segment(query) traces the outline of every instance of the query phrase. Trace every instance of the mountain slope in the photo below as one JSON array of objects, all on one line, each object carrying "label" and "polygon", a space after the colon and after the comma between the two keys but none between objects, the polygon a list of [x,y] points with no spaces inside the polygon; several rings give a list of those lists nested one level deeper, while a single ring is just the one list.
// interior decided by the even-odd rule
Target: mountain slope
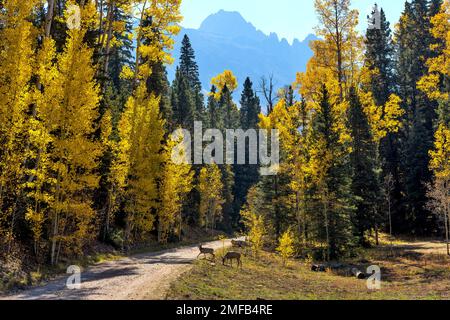
[{"label": "mountain slope", "polygon": [[272,74],[278,88],[293,83],[297,72],[305,70],[306,64],[312,55],[311,51],[308,45],[309,41],[316,38],[310,34],[302,43],[296,39],[291,46],[285,39],[280,40],[275,33],[267,35],[257,29],[237,12],[227,12],[223,10],[206,18],[199,29],[183,29],[177,37],[174,53],[175,63],[168,68],[169,79],[173,80],[180,52],[181,41],[184,35],[188,35],[196,54],[196,59],[199,65],[201,81],[205,91],[210,89],[210,79],[226,69],[231,69],[238,78],[240,87],[236,93],[235,98],[239,99],[239,95],[245,78],[249,76],[256,86],[262,76],[268,76]]}]

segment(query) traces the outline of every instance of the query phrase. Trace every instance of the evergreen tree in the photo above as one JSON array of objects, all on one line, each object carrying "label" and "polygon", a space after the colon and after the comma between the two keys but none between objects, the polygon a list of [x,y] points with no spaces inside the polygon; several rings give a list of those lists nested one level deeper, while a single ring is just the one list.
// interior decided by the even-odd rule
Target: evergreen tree
[{"label": "evergreen tree", "polygon": [[126,66],[133,66],[133,42],[129,36],[133,31],[132,17],[129,12],[127,12],[120,6],[114,6],[112,20],[123,24],[123,29],[113,31],[113,37],[120,45],[113,46],[110,50],[110,53],[108,71],[107,75],[115,88],[123,88],[123,80],[119,77],[125,65]]},{"label": "evergreen tree", "polygon": [[217,93],[217,89],[213,84],[210,91],[211,93],[208,97],[207,107],[207,111],[208,117],[207,117],[209,125],[212,128],[223,128],[223,121],[222,116],[220,112],[218,102],[215,97],[216,91]]},{"label": "evergreen tree", "polygon": [[[235,178],[234,165],[224,164],[219,166],[222,174],[224,204],[223,205],[223,227],[228,230],[230,230],[233,222],[237,220],[237,213],[234,206],[234,194]],[[238,108],[232,99],[232,93],[225,84],[221,92],[220,99],[218,103],[218,117],[221,121],[219,126],[215,128],[221,130],[224,137],[226,136],[226,129],[235,129],[239,128],[240,117]],[[224,143],[224,155],[226,151],[226,146]]]},{"label": "evergreen tree", "polygon": [[195,60],[195,53],[193,49],[188,36],[184,35],[182,42],[181,52],[180,57],[180,72],[186,77],[191,88],[196,91],[201,91],[201,83],[199,79],[199,71],[198,66]]},{"label": "evergreen tree", "polygon": [[204,103],[204,97],[202,93],[202,88],[201,83],[199,77],[199,69],[197,64],[195,60],[195,53],[190,42],[189,38],[186,34],[183,38],[182,43],[180,58],[180,62],[179,69],[182,76],[186,78],[188,84],[190,89],[192,98],[193,98],[195,107],[194,116],[194,121],[205,121],[206,119]]},{"label": "evergreen tree", "polygon": [[[364,62],[371,74],[370,81],[370,91],[373,93],[376,105],[384,105],[388,100],[391,94],[395,92],[395,78],[394,71],[395,67],[394,58],[394,46],[391,33],[390,25],[386,18],[384,10],[382,8],[378,13],[378,8],[375,4],[375,8],[370,17],[368,17],[369,23],[373,27],[367,29],[365,41],[366,47]],[[376,24],[379,22],[380,29]]]},{"label": "evergreen tree", "polygon": [[[235,197],[234,204],[234,210],[236,213],[240,211],[243,204],[245,204],[247,194],[250,188],[258,182],[259,178],[259,166],[256,164],[249,164],[251,150],[250,149],[246,141],[245,153],[246,151],[246,161],[245,165],[241,165],[237,164],[235,167],[235,180],[234,193]],[[241,97],[240,121],[241,127],[244,131],[251,129],[258,129],[259,115],[261,112],[261,108],[259,100],[252,88],[252,83],[250,79],[246,78],[243,91]],[[256,152],[259,150],[252,150],[252,152]],[[235,223],[238,221],[232,221]]]},{"label": "evergreen tree", "polygon": [[161,62],[157,62],[152,65],[152,72],[147,81],[147,90],[160,98],[160,103],[159,105],[162,116],[166,121],[166,126],[171,132],[174,130],[172,121],[173,119],[173,111],[171,101],[171,90],[169,82],[167,77],[167,73],[165,65]]},{"label": "evergreen tree", "polygon": [[430,214],[426,208],[426,184],[430,182],[432,175],[428,166],[430,159],[428,151],[433,147],[434,133],[434,125],[436,118],[436,110],[437,104],[429,99],[426,94],[418,90],[417,83],[427,72],[426,60],[431,56],[430,45],[434,42],[430,30],[430,17],[429,2],[425,0],[414,0],[410,3],[406,3],[396,35],[397,42],[398,60],[397,70],[399,83],[399,94],[406,112],[402,133],[401,142],[403,147],[401,151],[403,160],[401,164],[402,184],[406,195],[403,208],[404,215],[394,219],[394,224],[402,231],[410,231],[424,233],[429,233],[434,227],[434,222],[430,220]]},{"label": "evergreen tree", "polygon": [[235,129],[239,127],[240,117],[239,110],[234,102],[233,103],[232,93],[226,85],[225,85],[221,92],[219,103],[219,108],[220,116],[223,120],[223,128],[217,128],[222,130],[229,129]]},{"label": "evergreen tree", "polygon": [[365,244],[364,233],[369,230],[376,227],[379,219],[377,210],[376,210],[379,198],[379,186],[376,173],[376,147],[370,130],[370,126],[366,115],[355,88],[351,88],[349,97],[350,101],[349,116],[349,122],[352,138],[352,152],[350,156],[350,161],[353,172],[352,181],[352,190],[356,203],[356,211],[353,220],[356,234],[359,238],[360,244]]},{"label": "evergreen tree", "polygon": [[328,259],[346,254],[353,244],[351,217],[353,213],[353,205],[354,199],[351,190],[351,176],[346,142],[342,143],[340,137],[342,133],[336,129],[335,124],[339,115],[336,108],[330,101],[330,97],[325,84],[321,90],[320,107],[313,119],[311,137],[311,145],[315,146],[311,153],[311,159],[313,171],[313,177],[316,187],[316,195],[319,200],[318,207],[321,213],[318,224],[318,235],[327,242],[327,251],[324,257]]},{"label": "evergreen tree", "polygon": [[192,132],[193,132],[194,123],[195,115],[195,102],[192,91],[187,78],[182,74],[180,69],[177,67],[176,75],[175,79],[172,85],[172,114],[173,112],[172,120],[175,127],[179,126]]}]

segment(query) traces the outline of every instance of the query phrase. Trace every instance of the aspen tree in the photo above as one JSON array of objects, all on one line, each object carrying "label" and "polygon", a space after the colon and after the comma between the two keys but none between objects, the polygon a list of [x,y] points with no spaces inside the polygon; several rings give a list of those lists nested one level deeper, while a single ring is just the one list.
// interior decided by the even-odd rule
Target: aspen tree
[{"label": "aspen tree", "polygon": [[211,230],[215,228],[216,224],[222,217],[222,207],[225,201],[222,197],[223,188],[222,177],[219,167],[215,164],[207,165],[200,171],[199,184],[197,187],[199,191],[200,195],[199,220],[199,225]]},{"label": "aspen tree", "polygon": [[185,148],[175,136],[171,136],[168,141],[165,149],[164,158],[164,164],[162,178],[162,184],[160,188],[160,196],[161,206],[158,212],[158,241],[161,243],[166,243],[171,231],[181,239],[183,219],[182,214],[183,204],[188,194],[193,188],[194,171],[191,170],[191,165],[184,163],[183,159],[185,158],[186,154]]},{"label": "aspen tree", "polygon": [[[94,133],[97,129],[95,123],[98,116],[99,90],[94,80],[95,72],[92,62],[93,50],[84,43],[84,37],[89,27],[95,20],[95,9],[92,4],[86,4],[81,10],[81,23],[80,28],[69,29],[64,50],[61,54],[55,55],[55,46],[53,40],[47,39],[44,44],[43,55],[47,60],[41,75],[41,82],[45,89],[37,107],[43,120],[45,127],[51,134],[51,147],[47,148],[49,165],[46,182],[49,186],[49,211],[51,226],[51,264],[57,263],[61,253],[79,253],[84,245],[94,236],[93,221],[96,213],[92,207],[92,199],[94,190],[98,186],[99,178],[96,171],[99,157],[102,151],[101,143],[94,140]],[[56,55],[57,61],[55,66],[50,65]]]},{"label": "aspen tree", "polygon": [[[135,239],[142,239],[153,229],[154,225],[156,212],[159,207],[158,202],[158,187],[157,182],[160,177],[160,169],[162,165],[162,143],[164,135],[164,122],[161,118],[159,110],[159,99],[152,95],[148,95],[146,89],[145,84],[140,84],[133,97],[130,97],[125,107],[125,111],[121,121],[124,127],[121,137],[122,143],[129,144],[128,160],[129,164],[128,175],[125,197],[126,227],[126,236],[128,243]],[[129,128],[124,128],[128,124]]]},{"label": "aspen tree", "polygon": [[33,38],[34,28],[30,19],[34,6],[39,2],[35,0],[30,1],[8,0],[3,3],[3,7],[0,13],[0,21],[3,21],[0,29],[0,143],[2,147],[0,153],[0,239],[6,239],[11,246],[17,215],[17,203],[24,186],[23,166],[26,159],[26,138],[29,127],[27,111],[32,101],[30,82],[33,74],[32,69],[36,60],[33,54]]},{"label": "aspen tree", "polygon": [[212,77],[211,83],[214,87],[218,89],[214,96],[217,101],[221,98],[222,94],[223,89],[224,90],[225,86],[229,91],[231,94],[238,86],[237,78],[234,76],[233,72],[229,70],[225,70],[224,72],[220,74],[213,78]]}]

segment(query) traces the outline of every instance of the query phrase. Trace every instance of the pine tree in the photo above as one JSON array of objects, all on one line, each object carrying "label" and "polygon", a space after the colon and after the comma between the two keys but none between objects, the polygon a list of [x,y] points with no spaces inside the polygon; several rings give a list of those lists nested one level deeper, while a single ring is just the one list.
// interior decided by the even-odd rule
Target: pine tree
[{"label": "pine tree", "polygon": [[233,103],[232,90],[231,92],[226,84],[221,91],[221,96],[219,102],[219,108],[221,115],[222,120],[223,118],[223,128],[217,128],[222,130],[229,129],[235,129],[239,127],[240,117],[239,110],[234,102]]},{"label": "pine tree", "polygon": [[300,211],[300,207],[295,207],[295,198],[299,192],[297,183],[301,175],[300,171],[295,171],[298,167],[301,152],[298,147],[301,141],[301,135],[300,131],[293,128],[299,128],[298,115],[299,110],[296,105],[289,107],[286,105],[286,101],[282,98],[274,107],[271,113],[267,115],[260,114],[260,120],[259,127],[264,130],[268,135],[272,135],[272,130],[277,130],[280,144],[280,164],[274,164],[275,175],[271,176],[262,176],[259,185],[263,195],[263,201],[267,210],[265,220],[270,229],[275,242],[286,228],[297,222],[295,219]]},{"label": "pine tree", "polygon": [[205,121],[206,119],[205,109],[204,102],[204,96],[202,92],[202,86],[199,77],[199,69],[197,64],[195,60],[195,54],[194,50],[191,45],[190,40],[186,34],[183,39],[182,44],[180,59],[180,70],[183,75],[187,77],[194,99],[195,109],[195,113],[194,117],[195,121]]}]

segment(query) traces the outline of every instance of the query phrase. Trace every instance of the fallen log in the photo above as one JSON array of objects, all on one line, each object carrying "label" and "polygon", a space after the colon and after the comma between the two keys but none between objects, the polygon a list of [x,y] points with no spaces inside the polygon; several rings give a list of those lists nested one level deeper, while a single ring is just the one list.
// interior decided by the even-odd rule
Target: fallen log
[{"label": "fallen log", "polygon": [[353,275],[358,279],[362,280],[366,279],[366,275],[359,270],[360,269],[354,268],[351,270]]},{"label": "fallen log", "polygon": [[312,265],[311,267],[311,271],[316,272],[326,272],[326,267],[323,265]]}]

